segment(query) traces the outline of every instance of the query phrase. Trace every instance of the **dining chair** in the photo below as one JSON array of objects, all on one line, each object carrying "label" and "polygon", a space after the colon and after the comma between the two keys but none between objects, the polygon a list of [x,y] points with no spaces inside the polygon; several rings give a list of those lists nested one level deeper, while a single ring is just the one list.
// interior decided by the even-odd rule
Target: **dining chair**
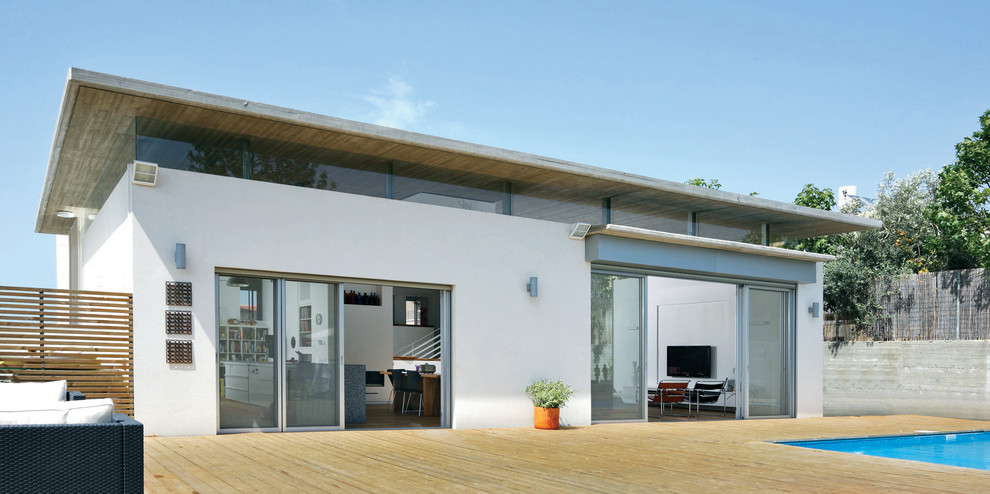
[{"label": "dining chair", "polygon": [[392,390],[390,394],[389,403],[391,411],[395,409],[395,405],[397,394],[402,385],[405,372],[403,369],[394,369],[387,369],[389,379],[392,386]]},{"label": "dining chair", "polygon": [[398,391],[404,392],[404,396],[402,408],[402,413],[406,413],[406,408],[410,396],[418,394],[419,396],[419,402],[418,415],[422,415],[423,397],[422,377],[418,371],[407,371]]}]

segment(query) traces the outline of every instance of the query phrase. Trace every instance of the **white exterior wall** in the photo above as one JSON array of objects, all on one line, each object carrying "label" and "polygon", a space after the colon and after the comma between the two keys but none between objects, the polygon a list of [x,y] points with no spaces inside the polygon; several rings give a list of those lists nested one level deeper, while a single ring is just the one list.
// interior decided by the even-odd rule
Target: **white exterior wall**
[{"label": "white exterior wall", "polygon": [[69,235],[54,235],[55,239],[56,284],[56,288],[61,289],[70,289],[70,272],[71,268],[69,258],[70,252]]},{"label": "white exterior wall", "polygon": [[[215,273],[227,268],[452,286],[452,370],[442,372],[452,385],[452,426],[456,428],[532,426],[531,404],[522,389],[534,378],[561,378],[578,390],[560,415],[563,425],[590,424],[590,267],[584,257],[584,242],[568,239],[569,225],[509,216],[162,169],[156,188],[133,186],[125,174],[82,241],[83,270],[81,288],[134,292],[136,418],[144,423],[146,435],[213,435],[217,430]],[[819,262],[816,283],[797,286],[797,416],[822,416],[822,320],[807,313],[808,305],[822,300],[822,268]],[[164,347],[164,281],[193,282],[194,364],[188,366],[166,365]],[[187,270],[174,268],[174,244],[187,244]],[[539,276],[540,297],[530,297],[524,288],[530,276]],[[723,354],[719,352],[719,375],[724,374]]]},{"label": "white exterior wall", "polygon": [[[91,222],[79,245],[81,270],[78,289],[87,290],[133,292],[133,281],[134,259],[132,250],[133,236],[133,226],[130,211],[130,185],[128,172],[121,179],[106,201],[98,216]],[[76,223],[89,220],[85,218],[77,218]]]},{"label": "white exterior wall", "polygon": [[[229,268],[426,283],[452,286],[452,372],[443,372],[452,385],[452,424],[454,428],[532,426],[532,405],[523,390],[533,378],[561,378],[579,390],[560,414],[563,424],[590,424],[590,267],[584,259],[584,244],[568,238],[569,225],[514,217],[163,169],[154,188],[140,187],[123,180],[113,195],[131,191],[133,221],[133,265],[102,266],[116,275],[134,271],[136,418],[145,424],[145,434],[172,435],[211,434],[217,431],[215,271]],[[172,367],[164,362],[164,281],[192,281],[194,324],[194,365]],[[174,244],[187,244],[187,270],[174,269]],[[530,297],[524,287],[530,276],[539,276],[540,297]],[[101,215],[115,213],[118,205],[110,200]]]},{"label": "white exterior wall", "polygon": [[[823,263],[819,262],[816,267],[816,282],[797,285],[796,296],[796,340],[795,344],[796,362],[796,417],[821,417],[823,413],[823,351],[824,347],[823,334],[824,309],[821,305],[823,300]],[[820,304],[818,318],[814,317],[808,310],[816,302]]]}]

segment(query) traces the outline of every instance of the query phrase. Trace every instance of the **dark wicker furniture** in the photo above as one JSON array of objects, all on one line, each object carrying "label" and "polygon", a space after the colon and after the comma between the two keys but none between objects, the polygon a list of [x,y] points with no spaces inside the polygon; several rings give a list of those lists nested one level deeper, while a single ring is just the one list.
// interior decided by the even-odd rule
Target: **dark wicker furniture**
[{"label": "dark wicker furniture", "polygon": [[125,415],[114,414],[112,423],[85,424],[15,425],[0,425],[0,493],[143,493],[143,424]]}]

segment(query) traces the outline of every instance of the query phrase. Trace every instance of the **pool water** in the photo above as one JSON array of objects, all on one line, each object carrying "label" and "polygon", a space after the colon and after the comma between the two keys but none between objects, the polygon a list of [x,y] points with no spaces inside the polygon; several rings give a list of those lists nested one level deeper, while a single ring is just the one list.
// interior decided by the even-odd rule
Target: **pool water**
[{"label": "pool water", "polygon": [[802,447],[881,457],[912,460],[986,470],[990,470],[990,431],[976,431],[974,432],[945,433],[824,440],[780,442],[784,444]]}]

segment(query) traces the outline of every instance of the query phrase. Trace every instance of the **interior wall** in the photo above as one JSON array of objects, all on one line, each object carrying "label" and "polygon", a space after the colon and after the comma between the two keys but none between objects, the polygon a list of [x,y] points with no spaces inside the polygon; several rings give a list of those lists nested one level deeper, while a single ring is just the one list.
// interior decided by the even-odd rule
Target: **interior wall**
[{"label": "interior wall", "polygon": [[662,379],[685,379],[667,376],[666,347],[674,345],[713,345],[714,361],[712,380],[737,379],[737,287],[732,284],[652,276],[648,278],[648,317],[649,321],[648,342],[647,379],[648,386],[653,387]]},{"label": "interior wall", "polygon": [[[382,299],[382,306],[348,304],[344,304],[345,358],[347,364],[365,365],[367,371],[383,371],[393,367],[392,361],[393,353],[393,331],[392,320],[393,314],[391,301],[394,288],[388,286],[380,286],[378,292]],[[371,403],[386,403],[390,395],[391,387],[389,380],[385,379],[384,388],[371,387],[366,389],[366,402]],[[358,286],[351,284],[343,284],[341,289],[363,292]]]},{"label": "interior wall", "polygon": [[440,315],[440,292],[435,290],[407,287],[394,287],[394,297],[390,299],[393,306],[393,319],[395,325],[406,325],[406,311],[405,304],[408,298],[421,299],[426,303],[421,307],[426,314],[426,322],[425,326],[439,327]]}]

